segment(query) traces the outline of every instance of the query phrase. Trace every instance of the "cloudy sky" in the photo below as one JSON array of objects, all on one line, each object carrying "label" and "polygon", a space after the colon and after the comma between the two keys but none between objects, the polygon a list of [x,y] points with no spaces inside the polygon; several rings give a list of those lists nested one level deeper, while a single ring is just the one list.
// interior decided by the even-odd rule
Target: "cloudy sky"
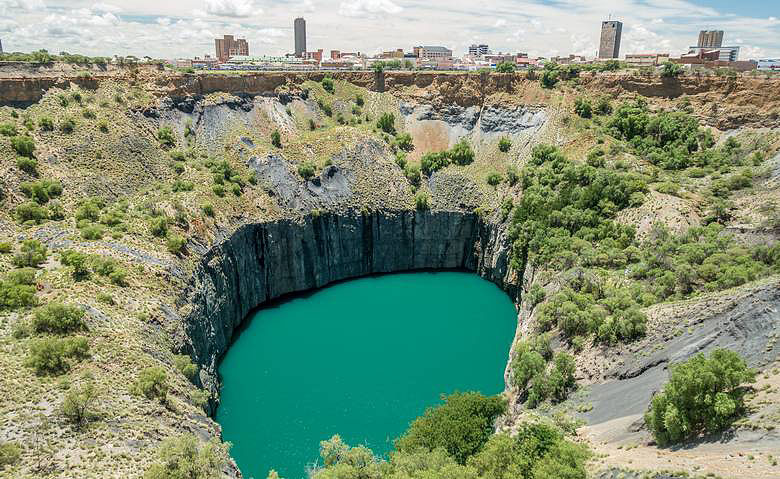
[{"label": "cloudy sky", "polygon": [[438,44],[448,46],[461,55],[473,42],[488,43],[493,51],[527,52],[533,56],[566,55],[570,53],[594,56],[597,49],[600,23],[610,15],[624,22],[622,54],[659,51],[679,54],[695,43],[699,29],[725,29],[725,44],[742,46],[741,59],[780,57],[780,7],[777,0],[482,0],[107,0],[98,2],[77,0],[0,0],[0,37],[5,51],[30,51],[40,49],[106,56],[115,54],[172,58],[214,53],[214,37],[227,33],[246,37],[250,43],[250,54],[281,54],[293,50],[292,21],[297,15],[306,17],[309,50],[320,48],[371,53],[399,47],[409,51],[414,44]]}]

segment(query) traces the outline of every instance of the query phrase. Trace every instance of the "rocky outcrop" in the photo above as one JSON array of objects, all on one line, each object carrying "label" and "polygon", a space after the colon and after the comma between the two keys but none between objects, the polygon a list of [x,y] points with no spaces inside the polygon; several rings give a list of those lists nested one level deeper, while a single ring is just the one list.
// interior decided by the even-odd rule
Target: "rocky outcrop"
[{"label": "rocky outcrop", "polygon": [[218,360],[227,350],[234,332],[252,309],[286,294],[318,288],[336,281],[373,274],[422,269],[469,269],[497,284],[516,297],[516,291],[509,267],[509,243],[504,228],[483,222],[475,213],[455,211],[378,211],[368,214],[344,214],[326,213],[264,223],[246,224],[205,254],[196,269],[189,284],[179,299],[180,310],[188,309],[185,319],[186,334],[181,349],[189,353],[201,367],[201,383],[213,393],[217,392],[216,368]]}]

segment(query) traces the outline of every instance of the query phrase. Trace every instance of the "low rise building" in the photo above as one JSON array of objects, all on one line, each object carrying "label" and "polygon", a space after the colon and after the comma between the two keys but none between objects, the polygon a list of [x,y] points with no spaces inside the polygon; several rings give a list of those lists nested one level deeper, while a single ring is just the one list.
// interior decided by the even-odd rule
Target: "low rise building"
[{"label": "low rise building", "polygon": [[237,39],[232,35],[224,35],[222,39],[215,39],[216,56],[220,63],[226,62],[230,57],[238,55],[247,56],[249,55],[249,46],[246,39]]},{"label": "low rise building", "polygon": [[757,65],[757,69],[763,71],[776,71],[780,72],[780,59],[763,59],[758,61]]},{"label": "low rise building", "polygon": [[550,61],[561,65],[577,64],[582,63],[587,63],[587,59],[584,56],[571,54],[566,57],[561,57],[557,56],[550,59]]},{"label": "low rise building", "polygon": [[682,56],[685,57],[698,57],[702,58],[705,56],[711,59],[713,55],[717,56],[716,60],[734,62],[738,61],[739,54],[740,50],[740,46],[730,46],[715,48],[701,47],[695,46],[697,47],[690,47],[688,53]]},{"label": "low rise building", "polygon": [[316,51],[305,52],[303,58],[306,60],[313,60],[317,62],[321,62],[323,59],[323,49],[319,49]]},{"label": "low rise building", "polygon": [[472,44],[469,48],[469,55],[473,58],[477,58],[491,53],[487,44]]},{"label": "low rise building", "polygon": [[641,53],[639,54],[626,54],[625,59],[627,65],[631,67],[653,67],[658,66],[670,60],[670,54],[666,53]]},{"label": "low rise building", "polygon": [[416,46],[413,50],[416,57],[422,59],[447,60],[452,60],[452,50],[442,46]]},{"label": "low rise building", "polygon": [[402,49],[395,49],[397,50],[385,51],[378,55],[380,57],[378,58],[387,59],[400,59],[404,58],[404,50]]}]

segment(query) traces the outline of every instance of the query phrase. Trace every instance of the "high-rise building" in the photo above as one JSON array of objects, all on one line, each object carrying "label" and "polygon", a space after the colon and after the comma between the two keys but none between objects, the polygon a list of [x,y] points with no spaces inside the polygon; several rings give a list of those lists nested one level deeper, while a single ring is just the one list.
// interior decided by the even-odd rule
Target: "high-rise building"
[{"label": "high-rise building", "polygon": [[469,55],[476,57],[486,55],[490,53],[488,45],[484,44],[472,44],[469,48]]},{"label": "high-rise building", "polygon": [[294,31],[295,53],[295,57],[302,57],[305,55],[307,46],[306,43],[306,23],[304,18],[300,17],[294,20]]},{"label": "high-rise building", "polygon": [[619,54],[622,31],[622,22],[616,21],[603,21],[602,24],[600,41],[598,59],[612,59],[619,58]]},{"label": "high-rise building", "polygon": [[720,48],[722,45],[724,33],[722,30],[702,30],[699,34],[697,47],[705,48]]},{"label": "high-rise building", "polygon": [[232,56],[240,55],[245,56],[249,56],[249,47],[246,39],[234,39],[234,35],[224,35],[223,39],[215,39],[216,56],[220,63],[225,63]]},{"label": "high-rise building", "polygon": [[2,42],[0,39],[0,54],[2,54],[3,53]]}]

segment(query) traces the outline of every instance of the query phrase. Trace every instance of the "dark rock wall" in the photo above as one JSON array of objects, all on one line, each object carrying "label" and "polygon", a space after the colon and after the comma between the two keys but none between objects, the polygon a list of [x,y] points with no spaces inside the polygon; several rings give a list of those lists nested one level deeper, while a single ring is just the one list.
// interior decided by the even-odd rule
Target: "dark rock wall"
[{"label": "dark rock wall", "polygon": [[318,288],[335,281],[373,274],[421,269],[469,269],[502,287],[514,298],[518,294],[508,266],[509,244],[504,228],[485,223],[476,214],[463,212],[380,211],[364,215],[358,213],[346,214],[325,213],[296,220],[286,220],[244,225],[228,238],[205,254],[180,299],[180,308],[189,310],[185,318],[186,344],[182,346],[202,368],[201,382],[213,392],[217,391],[216,368],[219,358],[228,348],[234,332],[253,309],[285,294]]}]

